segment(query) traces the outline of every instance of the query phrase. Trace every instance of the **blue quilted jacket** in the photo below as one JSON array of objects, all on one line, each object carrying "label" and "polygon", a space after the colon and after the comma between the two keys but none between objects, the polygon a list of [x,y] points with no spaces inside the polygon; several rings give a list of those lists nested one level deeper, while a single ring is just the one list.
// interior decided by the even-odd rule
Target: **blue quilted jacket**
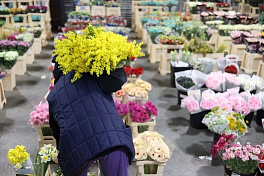
[{"label": "blue quilted jacket", "polygon": [[71,84],[71,80],[75,72],[71,72],[66,75],[62,75],[47,98],[50,108],[50,124],[58,144],[59,156],[58,158],[60,166],[65,176],[72,176],[88,161],[99,157],[109,153],[118,147],[123,146],[127,147],[131,164],[134,157],[134,149],[131,132],[131,129],[126,127],[122,120],[119,116],[112,98],[111,94],[103,93],[96,81],[96,77],[86,73],[82,78]]}]

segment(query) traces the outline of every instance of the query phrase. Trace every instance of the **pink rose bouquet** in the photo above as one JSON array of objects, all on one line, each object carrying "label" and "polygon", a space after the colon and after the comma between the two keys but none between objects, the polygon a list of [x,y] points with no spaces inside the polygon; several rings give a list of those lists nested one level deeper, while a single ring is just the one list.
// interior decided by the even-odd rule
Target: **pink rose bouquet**
[{"label": "pink rose bouquet", "polygon": [[30,124],[35,125],[33,126],[38,127],[46,123],[49,123],[49,107],[48,102],[44,102],[46,103],[43,103],[34,107],[35,110],[30,113]]},{"label": "pink rose bouquet", "polygon": [[189,113],[194,114],[200,112],[201,112],[200,105],[199,107],[199,102],[195,99],[193,95],[191,96],[189,96],[183,99],[182,102],[181,107],[183,108],[187,108],[189,112]]}]

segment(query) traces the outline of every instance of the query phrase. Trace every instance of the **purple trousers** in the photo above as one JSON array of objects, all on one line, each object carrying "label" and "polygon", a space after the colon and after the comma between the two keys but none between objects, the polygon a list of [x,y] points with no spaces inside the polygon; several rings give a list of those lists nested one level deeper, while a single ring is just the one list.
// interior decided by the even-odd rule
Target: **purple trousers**
[{"label": "purple trousers", "polygon": [[91,165],[97,160],[99,160],[100,165],[104,176],[129,176],[128,170],[129,164],[129,160],[127,148],[123,147],[121,147],[119,148],[106,156],[90,161],[89,161],[76,172],[74,176],[87,176],[88,171]]}]

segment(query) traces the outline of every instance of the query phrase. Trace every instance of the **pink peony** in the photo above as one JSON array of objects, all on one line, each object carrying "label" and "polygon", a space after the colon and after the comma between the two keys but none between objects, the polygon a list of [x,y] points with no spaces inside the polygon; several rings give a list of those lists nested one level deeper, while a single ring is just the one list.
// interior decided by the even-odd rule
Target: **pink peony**
[{"label": "pink peony", "polygon": [[214,108],[215,106],[215,101],[213,100],[202,100],[200,104],[200,107],[204,110],[209,110]]},{"label": "pink peony", "polygon": [[249,105],[251,109],[255,111],[259,110],[262,106],[261,100],[256,96],[251,96],[248,100]]}]

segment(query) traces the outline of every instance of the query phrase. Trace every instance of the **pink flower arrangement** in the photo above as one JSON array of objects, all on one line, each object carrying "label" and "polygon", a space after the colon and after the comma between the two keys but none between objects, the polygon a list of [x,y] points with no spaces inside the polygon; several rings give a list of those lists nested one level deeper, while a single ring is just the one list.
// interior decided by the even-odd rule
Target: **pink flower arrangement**
[{"label": "pink flower arrangement", "polygon": [[138,102],[133,102],[131,101],[127,103],[129,111],[130,117],[132,122],[139,122],[143,123],[146,122],[151,119],[151,116],[157,116],[157,110],[156,106],[151,103],[152,102],[146,102],[143,106],[142,104]]},{"label": "pink flower arrangement", "polygon": [[151,102],[146,102],[144,105],[149,115],[150,114],[154,116],[157,116],[158,114],[158,112],[156,106]]},{"label": "pink flower arrangement", "polygon": [[115,100],[115,105],[118,113],[120,117],[123,117],[127,115],[128,113],[128,108],[127,104],[121,104],[119,99],[119,101],[117,100]]},{"label": "pink flower arrangement", "polygon": [[215,106],[215,101],[211,99],[207,100],[202,100],[200,103],[200,107],[204,110],[210,110],[214,108]]},{"label": "pink flower arrangement", "polygon": [[261,109],[262,105],[262,103],[260,99],[255,95],[253,96],[251,96],[248,100],[249,105],[252,110],[256,111],[260,109]]},{"label": "pink flower arrangement", "polygon": [[236,98],[234,98],[233,101],[233,110],[236,112],[238,112],[246,116],[247,115],[249,114],[251,110],[249,105],[246,101],[246,100],[240,97]]},{"label": "pink flower arrangement", "polygon": [[35,110],[30,113],[30,124],[35,125],[33,126],[38,127],[46,123],[49,123],[49,107],[48,102],[45,102],[45,103],[38,105],[34,107]]},{"label": "pink flower arrangement", "polygon": [[224,133],[223,133],[215,145],[212,147],[211,152],[214,157],[217,158],[217,156],[220,152],[224,150],[232,143],[233,143],[236,138],[236,135],[233,134],[227,135]]},{"label": "pink flower arrangement", "polygon": [[258,146],[252,146],[248,141],[246,145],[242,145],[239,143],[234,144],[230,144],[230,146],[225,149],[221,155],[223,161],[227,168],[230,168],[233,172],[238,174],[249,175],[254,173],[261,158],[263,154],[261,150],[262,150],[262,148]]}]

